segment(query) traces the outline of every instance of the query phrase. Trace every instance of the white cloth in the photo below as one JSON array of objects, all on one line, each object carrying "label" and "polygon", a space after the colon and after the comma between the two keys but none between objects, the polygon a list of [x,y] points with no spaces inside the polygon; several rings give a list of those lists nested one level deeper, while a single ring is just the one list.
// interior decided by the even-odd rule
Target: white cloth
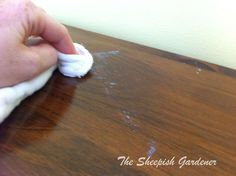
[{"label": "white cloth", "polygon": [[[10,87],[2,88],[0,90],[0,123],[4,121],[4,120],[14,109],[14,108],[20,104],[22,100],[23,100],[37,91],[43,87],[47,82],[56,68],[56,66],[54,66],[35,78],[29,81],[23,82],[14,86]],[[85,75],[91,68],[93,64],[93,58],[89,51],[85,49],[82,45],[75,43],[74,44],[74,45],[76,49],[79,54],[71,55],[65,54],[58,52],[58,67],[61,73],[65,75],[65,76],[74,77],[80,77]]]},{"label": "white cloth", "polygon": [[66,76],[71,77],[79,77],[83,76],[89,71],[93,64],[93,58],[89,51],[85,49],[82,45],[75,43],[74,44],[74,45],[79,54],[77,55],[72,55],[64,54],[59,52],[58,57],[59,61],[59,65],[58,65],[60,72]]}]

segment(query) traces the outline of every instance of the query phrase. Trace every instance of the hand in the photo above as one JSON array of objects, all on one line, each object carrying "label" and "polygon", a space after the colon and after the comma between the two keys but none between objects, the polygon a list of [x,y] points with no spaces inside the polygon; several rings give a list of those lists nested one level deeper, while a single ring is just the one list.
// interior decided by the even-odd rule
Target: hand
[{"label": "hand", "polygon": [[[41,9],[35,5],[29,0],[0,0],[0,87],[12,86],[16,84],[33,78],[57,63],[57,50],[67,54],[72,54],[76,53],[74,46],[66,28],[61,24],[56,21],[49,16]],[[26,46],[27,41],[30,36],[40,36],[45,42],[32,46]]]}]

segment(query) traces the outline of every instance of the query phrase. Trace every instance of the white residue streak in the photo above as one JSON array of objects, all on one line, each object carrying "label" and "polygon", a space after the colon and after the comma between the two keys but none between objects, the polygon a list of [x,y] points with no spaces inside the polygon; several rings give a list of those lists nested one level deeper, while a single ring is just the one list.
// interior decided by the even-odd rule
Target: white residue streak
[{"label": "white residue streak", "polygon": [[149,145],[149,148],[147,152],[147,156],[150,157],[155,153],[157,149],[156,148],[156,142],[152,140],[148,145]]},{"label": "white residue streak", "polygon": [[200,68],[198,68],[196,72],[196,74],[200,74],[201,71],[202,73],[202,69]]}]

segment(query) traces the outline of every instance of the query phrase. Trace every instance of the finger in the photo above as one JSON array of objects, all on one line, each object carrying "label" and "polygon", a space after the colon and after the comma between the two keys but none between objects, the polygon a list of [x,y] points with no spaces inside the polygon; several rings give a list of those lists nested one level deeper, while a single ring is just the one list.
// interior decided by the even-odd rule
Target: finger
[{"label": "finger", "polygon": [[21,53],[22,53],[21,67],[22,73],[22,79],[27,80],[31,79],[37,76],[43,72],[47,70],[51,67],[57,64],[57,51],[50,45],[46,43],[42,43],[34,46],[30,46],[26,47],[24,45]]},{"label": "finger", "polygon": [[[43,43],[36,46],[28,47],[24,45],[20,45],[20,46],[19,50],[15,50],[16,52],[14,57],[19,59],[11,60],[12,64],[6,63],[5,64],[7,68],[7,70],[5,69],[1,69],[2,71],[0,75],[0,87],[12,86],[22,82],[30,80],[34,78],[51,67],[52,66],[56,64],[57,60],[57,52],[52,46],[48,44]],[[4,61],[3,64],[4,66]]]},{"label": "finger", "polygon": [[32,28],[31,35],[37,35],[41,37],[46,41],[49,43],[59,51],[68,54],[75,54],[76,52],[71,38],[68,31],[63,25],[58,22],[41,10],[39,9],[37,13],[36,18],[33,19],[32,24]]}]

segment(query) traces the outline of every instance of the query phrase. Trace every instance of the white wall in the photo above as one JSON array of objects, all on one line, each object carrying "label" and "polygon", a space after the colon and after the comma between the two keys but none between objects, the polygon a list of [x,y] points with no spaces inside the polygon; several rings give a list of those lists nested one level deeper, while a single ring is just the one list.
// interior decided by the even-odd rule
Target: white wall
[{"label": "white wall", "polygon": [[32,0],[37,4],[44,8],[49,14],[66,24],[127,40],[176,53],[197,58],[236,69],[236,0],[100,0],[96,1],[90,0]]}]

